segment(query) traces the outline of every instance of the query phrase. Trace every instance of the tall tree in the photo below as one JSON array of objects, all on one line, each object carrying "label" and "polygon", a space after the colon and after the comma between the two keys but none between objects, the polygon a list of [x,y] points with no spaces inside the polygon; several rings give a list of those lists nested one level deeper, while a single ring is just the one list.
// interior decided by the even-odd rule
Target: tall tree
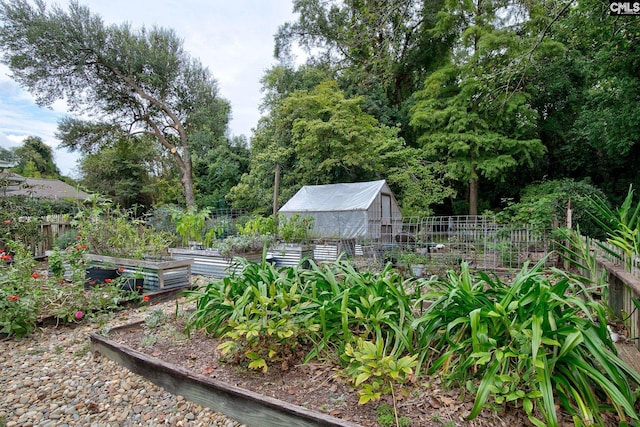
[{"label": "tall tree", "polygon": [[469,215],[478,215],[479,178],[482,176],[490,180],[504,178],[506,172],[521,164],[532,165],[532,160],[543,156],[544,147],[536,135],[536,115],[530,104],[528,95],[509,73],[511,64],[518,61],[523,52],[516,29],[508,27],[503,20],[513,18],[511,4],[505,0],[457,2],[447,0],[436,27],[438,32],[444,36],[456,33],[458,41],[449,63],[435,72],[426,80],[424,89],[416,94],[416,102],[412,110],[412,124],[420,134],[419,141],[425,157],[435,161],[445,162],[452,177],[468,183]]},{"label": "tall tree", "polygon": [[293,0],[293,8],[299,17],[298,21],[286,23],[280,27],[276,37],[276,57],[286,58],[292,46],[297,44],[306,50],[312,62],[326,64],[338,71],[337,79],[348,97],[363,96],[362,110],[374,115],[384,125],[395,126],[399,123],[406,124],[404,104],[429,71],[437,67],[445,58],[452,39],[445,37],[433,37],[432,32],[436,17],[444,0]]},{"label": "tall tree", "polygon": [[127,209],[137,205],[150,207],[153,201],[153,194],[148,187],[151,181],[147,159],[152,158],[153,146],[152,141],[135,138],[124,138],[108,146],[104,146],[96,152],[85,156],[80,160],[80,171],[82,175],[81,183],[89,190],[107,196],[118,205]]},{"label": "tall tree", "polygon": [[380,172],[389,168],[384,164],[391,162],[402,146],[402,141],[397,135],[397,129],[381,125],[375,118],[360,109],[361,98],[347,99],[334,81],[329,80],[320,84],[313,89],[296,91],[286,98],[261,121],[253,139],[250,173],[243,176],[239,184],[230,191],[230,197],[236,206],[267,211],[270,205],[273,186],[273,170],[277,164],[282,168],[281,195],[283,200],[291,196],[302,185],[328,184],[340,182],[352,182],[380,178]]},{"label": "tall tree", "polygon": [[247,140],[243,137],[236,137],[230,142],[225,141],[217,144],[205,153],[194,158],[194,171],[198,206],[220,206],[231,188],[239,182],[241,176],[249,171],[249,150]]},{"label": "tall tree", "polygon": [[48,105],[61,98],[67,102],[73,112],[94,114],[100,121],[90,122],[67,117],[59,126],[63,146],[90,152],[122,133],[146,133],[154,135],[179,166],[186,205],[195,205],[190,138],[191,124],[211,114],[219,116],[221,111],[228,114],[229,104],[218,96],[217,85],[208,70],[184,51],[182,42],[173,31],[160,28],[134,30],[127,24],[106,26],[98,16],[92,14],[88,8],[71,1],[68,13],[55,5],[48,11],[43,0],[36,0],[33,6],[26,0],[3,0],[0,4],[0,45],[3,49],[2,61],[10,67],[14,79],[36,96],[39,105]]},{"label": "tall tree", "polygon": [[44,143],[42,139],[38,137],[27,137],[23,142],[22,146],[16,147],[13,151],[18,159],[18,163],[15,169],[16,172],[25,176],[34,177],[59,178],[60,172],[54,161],[52,148]]}]

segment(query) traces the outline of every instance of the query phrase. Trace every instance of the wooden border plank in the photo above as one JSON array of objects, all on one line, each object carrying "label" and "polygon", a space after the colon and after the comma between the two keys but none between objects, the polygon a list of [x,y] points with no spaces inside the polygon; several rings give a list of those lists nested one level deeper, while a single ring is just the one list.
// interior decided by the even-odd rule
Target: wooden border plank
[{"label": "wooden border plank", "polygon": [[188,400],[212,409],[249,426],[264,427],[279,427],[283,426],[300,427],[320,426],[325,427],[362,427],[359,425],[317,412],[273,398],[267,397],[251,391],[210,379],[202,375],[195,374],[183,368],[146,355],[124,345],[120,345],[95,333],[90,336],[92,349],[133,372],[142,376],[173,394],[182,396]]}]

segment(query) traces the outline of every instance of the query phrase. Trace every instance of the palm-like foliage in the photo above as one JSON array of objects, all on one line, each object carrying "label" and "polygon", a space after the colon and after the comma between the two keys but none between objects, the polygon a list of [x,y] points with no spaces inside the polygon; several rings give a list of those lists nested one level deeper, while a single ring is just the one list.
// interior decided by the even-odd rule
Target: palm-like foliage
[{"label": "palm-like foliage", "polygon": [[[634,254],[640,254],[640,203],[634,204],[634,189],[630,186],[626,197],[621,206],[614,210],[603,199],[596,196],[592,197],[592,202],[596,209],[596,214],[592,215],[596,222],[608,235],[607,241],[613,245],[624,251],[627,257],[627,262],[630,263]],[[602,247],[614,256],[619,256],[604,247]]]},{"label": "palm-like foliage", "polygon": [[[615,411],[621,421],[640,421],[635,407],[640,376],[619,359],[606,327],[606,308],[588,297],[590,282],[557,270],[543,271],[544,260],[530,268],[527,264],[508,284],[483,272],[473,276],[465,263],[459,273],[449,272],[446,277],[406,281],[389,266],[377,274],[357,272],[349,262],[341,260],[335,263],[318,265],[311,262],[311,269],[278,268],[266,263],[248,263],[239,275],[215,281],[189,295],[198,302],[190,324],[227,339],[222,352],[241,349],[250,367],[266,369],[267,360],[277,360],[295,341],[309,344],[306,360],[328,357],[342,362],[357,384],[370,367],[380,374],[383,367],[395,375],[399,361],[410,361],[417,377],[425,369],[430,373],[439,373],[452,384],[465,386],[477,395],[469,418],[476,417],[483,408],[494,405],[521,405],[535,425],[559,426],[556,406],[561,406],[573,417],[576,424],[603,425],[602,412]],[[361,393],[365,400],[377,398],[386,377],[372,377],[379,385]],[[357,364],[360,359],[369,361],[365,371]],[[364,341],[375,353],[357,346]],[[426,305],[427,309],[422,314],[418,308]]]},{"label": "palm-like foliage", "polygon": [[421,331],[419,348],[425,353],[434,353],[427,357],[429,372],[440,372],[452,382],[466,385],[476,392],[475,404],[469,416],[473,418],[489,403],[520,402],[534,425],[558,426],[557,404],[561,404],[578,423],[602,425],[601,411],[612,408],[623,421],[640,419],[634,407],[637,397],[630,387],[640,385],[640,376],[618,359],[606,327],[605,308],[599,304],[582,297],[586,290],[581,282],[557,270],[550,275],[542,272],[542,262],[529,269],[526,265],[509,284],[482,273],[474,278],[465,264],[459,276],[451,272],[447,277],[431,281],[432,290],[424,297],[434,301],[424,314],[412,324]]}]

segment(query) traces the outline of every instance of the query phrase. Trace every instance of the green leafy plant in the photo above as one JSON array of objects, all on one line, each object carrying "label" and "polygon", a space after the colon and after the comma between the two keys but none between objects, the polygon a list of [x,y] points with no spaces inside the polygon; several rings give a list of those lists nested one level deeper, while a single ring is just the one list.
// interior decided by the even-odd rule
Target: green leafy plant
[{"label": "green leafy plant", "polygon": [[280,239],[286,242],[305,242],[310,240],[314,226],[315,218],[312,216],[302,216],[299,214],[295,214],[288,217],[283,216],[279,219],[278,226],[278,234]]},{"label": "green leafy plant", "polygon": [[219,250],[220,254],[227,256],[240,255],[251,252],[255,252],[262,251],[266,243],[270,241],[268,236],[250,235],[239,235],[237,236],[229,236],[222,240],[216,241],[213,245],[213,247]]},{"label": "green leafy plant", "polygon": [[174,210],[172,214],[172,219],[176,224],[176,232],[181,236],[184,246],[192,242],[209,247],[216,238],[224,233],[224,227],[220,224],[215,222],[211,223],[211,210],[207,208],[199,210],[194,205],[184,210]]},{"label": "green leafy plant", "polygon": [[396,425],[400,425],[396,397],[396,385],[404,383],[410,379],[413,373],[413,369],[417,364],[415,355],[398,358],[392,354],[385,354],[385,346],[382,340],[375,343],[358,338],[355,343],[355,347],[349,342],[345,348],[344,356],[347,360],[347,366],[342,373],[347,376],[358,390],[359,404],[364,404],[370,401],[379,400],[383,394],[391,393],[393,404],[393,412]]},{"label": "green leafy plant", "polygon": [[169,316],[160,308],[156,308],[147,315],[144,320],[145,327],[152,329],[158,328],[163,325],[169,320]]},{"label": "green leafy plant", "polygon": [[57,280],[62,280],[64,276],[65,269],[60,249],[56,247],[51,253],[48,257],[49,269]]},{"label": "green leafy plant", "polygon": [[399,356],[406,352],[411,353],[414,349],[415,331],[410,327],[421,291],[423,280],[405,279],[388,263],[381,272],[358,272],[349,261],[341,259],[334,263],[319,265],[310,261],[310,269],[301,272],[301,276],[313,302],[317,308],[317,316],[321,329],[320,337],[306,359],[321,357],[323,352],[336,350],[341,354],[344,350],[345,344],[352,342],[354,335],[376,342],[382,340],[392,347],[394,356]]},{"label": "green leafy plant", "polygon": [[43,280],[34,270],[35,263],[24,245],[17,241],[7,240],[5,248],[0,249],[0,253],[4,254],[11,253],[10,259],[11,263],[0,263],[0,332],[12,336],[20,337],[30,334],[35,328],[37,317],[41,307],[40,290],[36,283]]},{"label": "green leafy plant", "polygon": [[[630,186],[626,197],[621,206],[615,210],[610,207],[603,198],[593,196],[591,200],[597,211],[592,216],[597,223],[607,233],[607,242],[622,250],[626,256],[627,268],[630,268],[634,254],[640,254],[640,203],[634,203],[634,189]],[[620,255],[603,246],[604,249],[614,256],[618,257]]]},{"label": "green leafy plant", "polygon": [[131,211],[126,212],[113,205],[110,200],[94,200],[93,205],[79,212],[70,223],[77,228],[80,237],[87,250],[93,254],[111,256],[122,258],[142,259],[144,258],[159,259],[165,256],[173,237],[170,233],[158,231],[146,226],[144,219],[135,217]]},{"label": "green leafy plant", "polygon": [[424,296],[432,302],[423,315],[412,323],[420,332],[420,352],[424,354],[430,372],[440,372],[449,382],[467,386],[476,396],[469,418],[475,418],[486,405],[520,404],[534,425],[558,426],[556,405],[561,405],[578,423],[603,425],[602,411],[614,410],[622,422],[639,418],[634,406],[638,397],[631,387],[640,385],[640,376],[619,359],[606,326],[606,311],[603,305],[582,297],[589,291],[579,279],[558,270],[543,271],[544,259],[531,268],[526,264],[510,284],[482,273],[472,276],[466,263],[459,274],[451,272],[445,277],[431,280],[429,286],[432,290]]},{"label": "green leafy plant", "polygon": [[292,268],[280,269],[264,261],[255,264],[241,259],[244,266],[241,273],[208,284],[201,290],[186,292],[188,298],[196,301],[196,309],[188,323],[188,332],[194,328],[202,328],[223,340],[219,347],[224,355],[234,359],[238,364],[248,360],[248,368],[266,371],[269,363],[279,362],[286,364],[296,355],[296,351],[309,340],[309,334],[315,333],[320,327],[313,322],[312,302],[304,299],[297,279],[296,270]]},{"label": "green leafy plant", "polygon": [[61,253],[62,260],[71,266],[71,281],[60,280],[54,276],[49,278],[35,270],[35,262],[26,248],[18,241],[8,241],[6,249],[13,254],[11,264],[0,265],[0,332],[10,336],[21,337],[28,335],[34,330],[38,320],[44,317],[50,317],[59,322],[66,323],[82,321],[87,315],[120,309],[122,301],[139,299],[138,293],[123,291],[120,283],[116,280],[112,283],[90,290],[84,289],[84,268],[82,243]]},{"label": "green leafy plant", "polygon": [[273,216],[264,217],[260,216],[253,216],[245,221],[244,224],[240,223],[236,225],[239,234],[243,236],[269,236],[275,234],[275,221]]}]

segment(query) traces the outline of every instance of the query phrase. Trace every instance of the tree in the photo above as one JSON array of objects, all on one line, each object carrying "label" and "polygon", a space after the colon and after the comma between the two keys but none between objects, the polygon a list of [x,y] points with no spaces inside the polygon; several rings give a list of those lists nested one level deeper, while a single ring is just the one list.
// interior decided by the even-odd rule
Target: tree
[{"label": "tree", "polygon": [[12,163],[17,162],[17,158],[14,151],[6,148],[0,147],[0,161],[5,161],[9,163]]},{"label": "tree", "polygon": [[230,189],[238,183],[241,176],[249,171],[249,149],[245,137],[236,137],[230,143],[226,141],[217,144],[201,156],[194,158],[194,167],[195,183],[197,191],[198,205],[203,207],[212,206],[217,206],[224,200]]},{"label": "tree", "polygon": [[193,185],[190,134],[197,129],[203,117],[222,115],[224,124],[229,110],[228,102],[219,98],[217,85],[208,70],[184,51],[182,42],[173,31],[160,28],[134,30],[127,24],[107,26],[87,8],[72,0],[67,13],[57,6],[47,10],[42,0],[35,0],[35,7],[25,0],[5,0],[0,3],[0,45],[3,49],[2,60],[12,70],[13,78],[35,95],[39,105],[49,105],[57,99],[65,99],[73,112],[91,113],[100,120],[91,122],[73,118],[64,119],[59,126],[59,136],[63,146],[89,153],[124,134],[144,133],[153,135],[179,166],[186,205],[195,205]]},{"label": "tree", "polygon": [[503,0],[476,2],[459,2],[451,0],[446,2],[436,27],[438,33],[444,36],[456,33],[458,42],[449,62],[426,79],[424,89],[415,94],[416,102],[412,109],[411,125],[420,133],[419,140],[425,158],[446,163],[450,174],[456,179],[468,183],[469,215],[478,215],[479,180],[481,176],[491,180],[503,179],[507,172],[522,164],[532,166],[533,160],[542,156],[545,149],[536,134],[536,113],[531,107],[528,95],[512,75],[517,74],[518,68],[514,70],[512,64],[521,62],[523,50],[516,28],[507,27],[503,19],[513,19],[511,5]]},{"label": "tree", "polygon": [[107,196],[116,204],[126,209],[137,205],[147,207],[151,206],[153,199],[153,194],[150,190],[151,178],[148,165],[148,159],[152,157],[154,149],[152,142],[147,138],[139,142],[139,138],[122,139],[108,146],[104,146],[96,152],[83,157],[80,162],[80,171],[83,177],[81,182],[88,190]]},{"label": "tree", "polygon": [[50,146],[46,145],[40,137],[28,137],[23,141],[23,145],[12,149],[18,159],[18,163],[15,169],[16,173],[29,177],[60,178],[60,172],[53,159],[53,152]]},{"label": "tree", "polygon": [[340,182],[353,182],[379,178],[402,146],[402,141],[397,135],[397,129],[382,125],[372,116],[363,112],[360,107],[363,98],[346,99],[335,81],[328,80],[309,90],[297,90],[286,98],[260,122],[251,145],[251,173],[243,175],[240,183],[231,190],[229,196],[235,206],[266,211],[270,205],[273,186],[273,171],[277,164],[282,168],[281,186],[283,199],[290,197],[301,185],[330,184]]},{"label": "tree", "polygon": [[[347,97],[363,96],[362,109],[377,118],[381,123],[389,126],[406,125],[408,121],[406,104],[429,72],[437,67],[445,60],[452,41],[451,37],[433,37],[433,27],[444,0],[351,0],[347,1],[329,0],[293,0],[293,10],[300,16],[297,22],[286,23],[280,27],[276,36],[276,57],[283,59],[288,57],[292,45],[296,43],[305,50],[313,64],[323,64],[336,71],[336,79]],[[401,134],[410,145],[414,142],[407,137],[408,126],[401,129]]]}]

